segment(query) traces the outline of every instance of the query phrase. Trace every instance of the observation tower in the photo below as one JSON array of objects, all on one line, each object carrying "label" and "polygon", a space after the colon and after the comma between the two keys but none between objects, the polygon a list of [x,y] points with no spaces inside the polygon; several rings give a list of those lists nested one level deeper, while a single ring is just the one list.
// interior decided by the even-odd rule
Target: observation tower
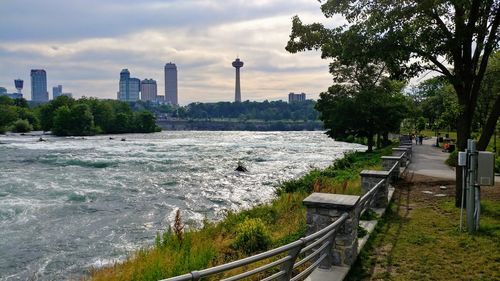
[{"label": "observation tower", "polygon": [[240,68],[243,67],[244,63],[238,58],[236,58],[236,60],[232,62],[232,66],[236,68],[236,72],[235,91],[235,102],[241,102],[241,98],[240,79]]},{"label": "observation tower", "polygon": [[16,90],[17,88],[17,93],[20,94],[22,94],[23,84],[23,80],[19,79],[15,79],[14,82]]}]

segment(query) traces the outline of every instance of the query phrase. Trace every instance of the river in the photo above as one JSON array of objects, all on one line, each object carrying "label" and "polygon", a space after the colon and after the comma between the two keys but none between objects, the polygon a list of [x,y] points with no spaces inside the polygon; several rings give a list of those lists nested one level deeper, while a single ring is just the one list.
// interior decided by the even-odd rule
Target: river
[{"label": "river", "polygon": [[[151,134],[109,135],[82,138],[42,136],[47,141],[39,142],[39,135],[0,135],[0,280],[59,280],[78,279],[92,267],[98,267],[122,260],[134,250],[153,243],[156,232],[166,229],[172,221],[176,211],[180,207],[183,220],[195,228],[205,218],[215,220],[222,217],[224,209],[240,210],[272,199],[275,187],[279,182],[300,176],[314,167],[325,167],[348,150],[365,150],[364,146],[333,141],[321,132],[250,132],[177,131]],[[239,160],[249,169],[248,173],[234,172]]]}]

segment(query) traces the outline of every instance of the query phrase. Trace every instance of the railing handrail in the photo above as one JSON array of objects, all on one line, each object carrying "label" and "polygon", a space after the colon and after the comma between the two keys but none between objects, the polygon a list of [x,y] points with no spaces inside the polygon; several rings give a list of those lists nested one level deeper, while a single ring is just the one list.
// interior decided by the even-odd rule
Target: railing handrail
[{"label": "railing handrail", "polygon": [[[210,268],[192,272],[174,277],[160,280],[161,281],[178,281],[199,280],[200,278],[224,272],[230,270],[248,265],[283,253],[295,249],[298,255],[310,249],[310,247],[304,247],[313,240],[315,244],[313,247],[325,241],[331,236],[335,235],[335,233],[348,217],[347,213],[343,213],[340,218],[326,227],[312,234],[290,243],[268,251],[245,258]],[[251,270],[251,274],[238,274],[242,277],[236,279],[232,278],[228,280],[238,280],[242,278],[262,272],[270,268],[269,266],[265,265],[258,268]],[[273,267],[293,259],[289,255],[279,260],[273,262]],[[312,255],[316,255],[322,252],[316,253],[314,252],[310,255],[303,258],[305,259]],[[319,265],[315,261],[315,265],[313,269]],[[310,267],[306,270],[311,269],[311,265]],[[321,260],[325,258],[320,257]]]}]

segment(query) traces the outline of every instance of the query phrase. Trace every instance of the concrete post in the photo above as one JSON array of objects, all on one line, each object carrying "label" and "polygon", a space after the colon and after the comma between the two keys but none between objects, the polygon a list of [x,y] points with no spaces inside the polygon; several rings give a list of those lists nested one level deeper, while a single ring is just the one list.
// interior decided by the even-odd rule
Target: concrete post
[{"label": "concrete post", "polygon": [[411,161],[412,153],[412,145],[400,145],[399,148],[406,148],[407,150],[408,157]]},{"label": "concrete post", "polygon": [[390,177],[390,173],[391,172],[387,171],[364,170],[360,172],[362,185],[362,190],[363,194],[367,193],[370,190],[381,181],[385,181],[382,185],[375,196],[374,203],[374,207],[381,208],[386,208],[388,205],[389,179]]},{"label": "concrete post", "polygon": [[337,220],[346,212],[349,216],[337,233],[331,253],[323,262],[320,266],[322,268],[329,268],[333,265],[338,266],[351,266],[355,261],[357,256],[358,240],[357,233],[359,221],[358,212],[356,209],[360,196],[322,193],[313,193],[304,199],[303,203],[307,208],[307,233],[311,234],[320,230]]},{"label": "concrete post", "polygon": [[383,156],[381,157],[382,161],[382,166],[384,170],[388,171],[395,165],[393,164],[397,164],[396,168],[391,176],[391,183],[395,182],[399,179],[400,167],[400,157],[394,156]]},{"label": "concrete post", "polygon": [[406,167],[407,161],[408,160],[407,155],[407,149],[405,148],[392,148],[392,156],[402,156],[401,165],[402,167]]}]

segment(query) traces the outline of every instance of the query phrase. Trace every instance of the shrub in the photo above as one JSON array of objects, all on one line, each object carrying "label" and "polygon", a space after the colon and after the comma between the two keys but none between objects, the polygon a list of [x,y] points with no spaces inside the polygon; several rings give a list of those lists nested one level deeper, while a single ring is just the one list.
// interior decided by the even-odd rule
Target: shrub
[{"label": "shrub", "polygon": [[6,132],[6,128],[2,126],[0,126],[0,134],[5,134]]},{"label": "shrub", "polygon": [[21,119],[17,119],[19,120],[15,121],[12,127],[12,131],[14,132],[23,133],[29,132],[34,129],[33,128],[27,120]]},{"label": "shrub", "polygon": [[233,245],[235,249],[241,250],[247,254],[250,254],[258,251],[262,251],[267,249],[271,242],[271,238],[262,220],[258,218],[252,219],[247,219],[238,225],[236,232],[236,237],[235,241]]},{"label": "shrub", "polygon": [[496,173],[500,173],[500,157],[496,157],[495,164],[495,171]]},{"label": "shrub", "polygon": [[448,165],[453,167],[457,167],[458,163],[458,151],[456,150],[454,150],[449,156],[447,160],[444,162]]}]

